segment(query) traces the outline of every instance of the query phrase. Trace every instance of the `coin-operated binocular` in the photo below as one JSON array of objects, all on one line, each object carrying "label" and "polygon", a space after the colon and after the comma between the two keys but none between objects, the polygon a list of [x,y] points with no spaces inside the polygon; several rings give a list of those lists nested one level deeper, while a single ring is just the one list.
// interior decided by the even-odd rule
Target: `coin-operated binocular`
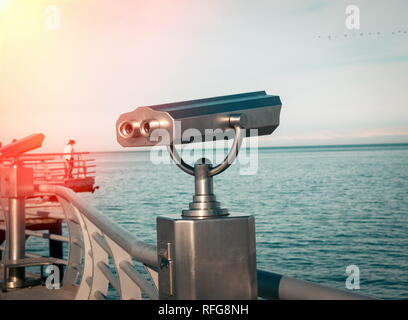
[{"label": "coin-operated binocular", "polygon": [[25,153],[36,149],[41,147],[44,139],[44,134],[33,134],[26,137],[15,141],[0,148],[0,158],[15,158]]},{"label": "coin-operated binocular", "polygon": [[[116,124],[117,140],[123,147],[143,147],[157,145],[158,141],[155,130],[167,131],[167,139],[159,142],[166,146],[173,160],[183,171],[195,177],[195,194],[189,208],[182,211],[182,217],[159,217],[157,221],[158,255],[161,267],[159,272],[160,286],[160,297],[170,299],[255,299],[257,295],[254,216],[250,215],[231,215],[227,209],[221,207],[215,196],[212,177],[226,170],[237,157],[243,138],[248,136],[256,128],[258,136],[271,134],[279,125],[281,102],[279,96],[269,95],[264,91],[142,107],[120,116]],[[228,154],[222,163],[214,166],[206,159],[201,159],[194,165],[190,165],[183,161],[175,148],[176,144],[188,143],[197,138],[203,142],[206,134],[218,130],[235,130],[234,141]],[[186,141],[183,132],[193,128]],[[215,136],[224,138],[229,136],[223,135]]]},{"label": "coin-operated binocular", "polygon": [[[4,146],[0,150],[0,198],[8,198],[8,211],[4,212],[7,223],[6,236],[6,245],[7,247],[5,260],[9,261],[9,263],[25,258],[25,198],[34,194],[33,168],[29,168],[23,167],[19,161],[19,156],[27,152],[41,147],[44,138],[44,134],[34,134]],[[25,267],[10,267],[6,287],[11,288],[23,287],[27,284],[25,278]]]},{"label": "coin-operated binocular", "polygon": [[123,147],[140,147],[157,145],[157,141],[150,138],[155,129],[162,129],[168,131],[170,139],[168,145],[190,142],[182,140],[182,133],[192,128],[204,138],[207,130],[224,130],[237,127],[244,129],[244,134],[248,137],[250,129],[258,129],[258,135],[269,135],[278,127],[281,104],[279,96],[267,95],[264,91],[219,97],[151,106],[142,106],[129,113],[122,114],[117,121],[117,140]]},{"label": "coin-operated binocular", "polygon": [[34,190],[33,181],[33,168],[24,168],[19,161],[19,157],[26,152],[37,149],[42,145],[44,138],[44,134],[34,134],[15,141],[0,148],[0,159],[2,162],[6,160],[8,164],[0,167],[0,197],[17,198],[28,196],[32,194]]}]

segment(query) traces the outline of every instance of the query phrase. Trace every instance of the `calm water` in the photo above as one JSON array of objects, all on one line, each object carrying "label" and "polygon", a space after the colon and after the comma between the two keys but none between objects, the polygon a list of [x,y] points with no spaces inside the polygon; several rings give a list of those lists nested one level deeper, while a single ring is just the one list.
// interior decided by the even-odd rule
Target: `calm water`
[{"label": "calm water", "polygon": [[[234,165],[226,172],[215,178],[215,190],[219,201],[232,212],[251,213],[256,217],[258,267],[267,270],[344,289],[346,277],[345,270],[348,265],[357,265],[360,269],[360,293],[382,298],[408,299],[408,145],[393,146],[327,147],[260,149],[258,173],[254,175],[239,175],[240,165]],[[97,161],[97,183],[101,188],[93,195],[85,195],[98,209],[145,241],[155,244],[155,218],[160,215],[179,213],[192,201],[193,179],[172,165],[154,165],[149,160],[149,153],[138,152],[94,154]]]}]

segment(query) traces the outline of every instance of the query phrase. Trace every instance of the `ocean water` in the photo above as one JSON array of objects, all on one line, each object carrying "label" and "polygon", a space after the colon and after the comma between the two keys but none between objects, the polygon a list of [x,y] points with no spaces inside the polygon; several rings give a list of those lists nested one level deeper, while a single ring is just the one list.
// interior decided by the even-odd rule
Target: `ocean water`
[{"label": "ocean water", "polygon": [[[222,205],[234,213],[254,214],[256,221],[257,255],[258,268],[338,288],[345,289],[347,265],[357,265],[360,271],[360,286],[359,293],[385,299],[408,299],[408,145],[371,145],[363,146],[301,147],[259,149],[257,174],[241,175],[242,164],[235,164],[222,174],[214,178],[215,192]],[[152,244],[156,243],[155,221],[157,216],[181,213],[192,199],[193,191],[193,178],[182,172],[173,163],[157,165],[152,163],[148,152],[93,153],[97,166],[97,184],[100,188],[94,195],[84,195],[95,207],[122,226],[134,233],[141,239]]]}]

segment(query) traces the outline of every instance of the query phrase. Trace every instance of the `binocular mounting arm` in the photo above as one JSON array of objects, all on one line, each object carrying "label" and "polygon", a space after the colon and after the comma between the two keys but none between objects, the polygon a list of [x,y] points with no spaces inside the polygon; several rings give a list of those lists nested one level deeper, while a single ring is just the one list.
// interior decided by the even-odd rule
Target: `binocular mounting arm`
[{"label": "binocular mounting arm", "polygon": [[239,114],[238,116],[230,116],[230,123],[235,131],[235,136],[233,144],[227,156],[222,163],[213,168],[211,164],[206,161],[208,159],[201,159],[193,167],[183,161],[173,144],[168,145],[168,150],[172,159],[173,159],[179,168],[190,175],[194,176],[195,180],[195,194],[192,201],[189,205],[190,208],[182,211],[182,216],[199,218],[225,216],[229,214],[227,209],[220,208],[220,204],[216,199],[214,192],[213,181],[212,177],[225,171],[233,162],[237,156],[241,146],[243,138],[242,125],[243,127],[242,118]]},{"label": "binocular mounting arm", "polygon": [[[219,174],[226,170],[234,161],[238,155],[243,139],[243,134],[241,126],[238,123],[233,126],[235,133],[234,142],[228,154],[222,163],[219,164],[215,167],[208,171],[208,175],[211,177]],[[167,146],[168,151],[171,157],[178,167],[183,171],[190,175],[194,176],[195,172],[194,168],[185,162],[181,157],[177,151],[173,143]]]}]

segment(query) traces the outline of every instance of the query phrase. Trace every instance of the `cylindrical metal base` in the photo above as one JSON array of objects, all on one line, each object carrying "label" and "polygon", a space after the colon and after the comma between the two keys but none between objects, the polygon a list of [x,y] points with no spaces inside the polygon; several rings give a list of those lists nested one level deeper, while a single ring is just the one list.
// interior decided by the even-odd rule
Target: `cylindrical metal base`
[{"label": "cylindrical metal base", "polygon": [[229,214],[227,209],[221,208],[220,203],[216,199],[214,192],[213,183],[213,179],[209,172],[212,168],[211,162],[207,159],[203,158],[203,159],[198,160],[194,167],[195,187],[195,194],[192,201],[189,205],[189,209],[182,210],[182,217],[196,217],[203,218],[208,217],[225,216]]},{"label": "cylindrical metal base", "polygon": [[[25,258],[25,198],[10,198],[9,203],[9,212],[7,224],[8,224],[7,233],[8,260],[16,260]],[[8,280],[7,280],[9,288],[16,288],[23,287],[25,282],[25,267],[19,267],[17,268],[10,268]]]}]

